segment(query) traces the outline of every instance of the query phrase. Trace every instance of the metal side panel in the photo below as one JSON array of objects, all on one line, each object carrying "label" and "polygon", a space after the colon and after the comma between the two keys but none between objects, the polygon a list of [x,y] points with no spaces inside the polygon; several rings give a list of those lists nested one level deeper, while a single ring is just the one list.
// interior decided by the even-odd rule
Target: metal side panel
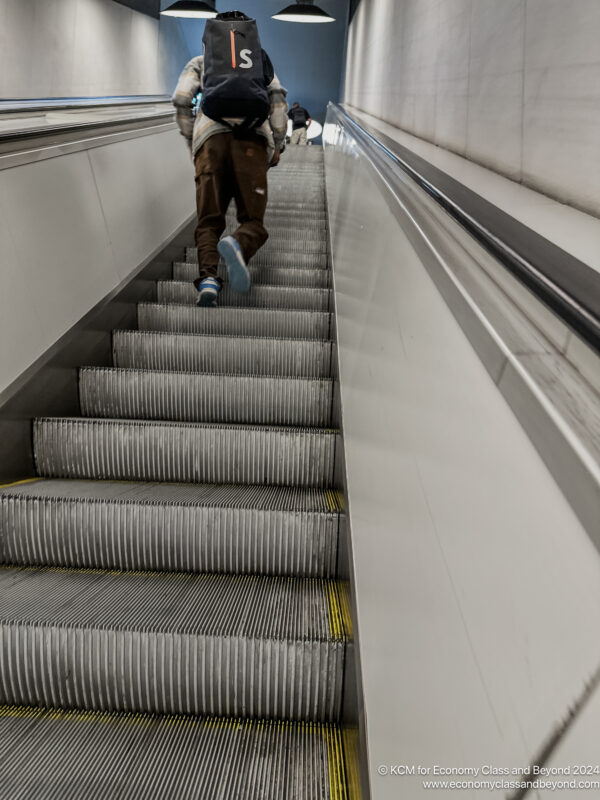
[{"label": "metal side panel", "polygon": [[[329,270],[319,269],[266,268],[249,266],[249,271],[252,285],[286,286],[320,288],[329,288],[331,283],[331,274]],[[173,266],[173,280],[178,281],[193,281],[199,277],[199,268],[197,262],[193,263],[175,262]],[[225,280],[227,273],[224,265],[220,265],[218,274]]]},{"label": "metal side panel", "polygon": [[[291,310],[303,310],[328,311],[330,299],[330,290],[308,287],[269,286],[265,285],[252,286],[248,292],[243,294],[232,290],[230,286],[226,283],[219,294],[217,303],[219,307],[246,307]],[[194,306],[198,300],[198,292],[194,286],[186,282],[172,281],[157,281],[157,299],[159,303],[189,304]]]},{"label": "metal side panel", "polygon": [[311,487],[326,487],[331,485],[337,432],[323,429],[196,424],[188,423],[110,420],[68,418],[43,418],[34,421],[34,450],[38,472],[41,476],[122,480],[154,480],[172,482],[265,484]]},{"label": "metal side panel", "polygon": [[329,341],[205,335],[139,331],[114,331],[113,336],[113,359],[115,366],[163,370],[322,378],[329,376],[331,371],[332,343]]},{"label": "metal side panel", "polygon": [[[270,252],[261,250],[250,260],[250,265],[254,267],[263,267],[313,269],[328,269],[329,265],[329,259],[326,252],[320,253],[291,253],[284,250]],[[186,262],[193,263],[198,263],[197,249],[194,247],[187,247],[185,257]]]},{"label": "metal side panel", "polygon": [[7,704],[161,713],[210,714],[245,717],[325,721],[339,720],[346,641],[352,637],[346,625],[342,599],[348,587],[332,581],[261,576],[199,575],[177,573],[76,571],[0,567],[0,668],[3,678],[0,688],[0,702]]},{"label": "metal side panel", "polygon": [[28,565],[33,564],[79,568],[269,574],[328,578],[336,575],[341,499],[336,491],[291,488],[220,485],[194,485],[64,480],[40,480],[0,491],[0,555],[5,563]]},{"label": "metal side panel", "polygon": [[282,337],[293,339],[329,339],[330,314],[326,312],[314,311],[238,308],[199,308],[195,306],[161,304],[157,303],[139,303],[138,308],[138,324],[140,330],[144,330],[209,334],[223,334],[237,336]]},{"label": "metal side panel", "polygon": [[330,424],[333,382],[328,379],[308,379],[186,373],[182,372],[92,368],[83,368],[79,374],[81,409],[83,416],[137,419],[154,419],[197,422],[215,422],[287,425],[310,427],[324,427]]},{"label": "metal side panel", "polygon": [[50,710],[4,706],[0,708],[0,750],[3,754],[0,770],[0,797],[27,800],[172,800],[283,800],[343,800],[347,797],[344,776],[346,758],[342,741],[343,732],[336,726],[260,720],[256,721],[208,717],[203,718],[133,714]]}]

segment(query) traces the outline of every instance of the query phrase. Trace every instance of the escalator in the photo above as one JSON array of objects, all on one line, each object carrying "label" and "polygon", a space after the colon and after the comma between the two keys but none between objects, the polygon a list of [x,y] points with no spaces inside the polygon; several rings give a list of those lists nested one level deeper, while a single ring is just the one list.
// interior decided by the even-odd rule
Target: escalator
[{"label": "escalator", "polygon": [[340,542],[344,506],[333,480],[339,433],[334,427],[333,328],[322,149],[293,147],[269,177],[270,200],[266,223],[271,238],[250,264],[252,288],[246,296],[222,290],[218,309],[197,308],[193,280],[198,274],[196,250],[188,247],[185,262],[173,264],[173,280],[157,282],[155,301],[138,304],[138,330],[115,330],[112,367],[81,367],[79,373],[80,417],[34,419],[33,440],[38,479],[0,489],[0,694],[0,798],[347,798],[356,777],[349,744],[356,734],[343,728],[344,680],[352,629]]}]

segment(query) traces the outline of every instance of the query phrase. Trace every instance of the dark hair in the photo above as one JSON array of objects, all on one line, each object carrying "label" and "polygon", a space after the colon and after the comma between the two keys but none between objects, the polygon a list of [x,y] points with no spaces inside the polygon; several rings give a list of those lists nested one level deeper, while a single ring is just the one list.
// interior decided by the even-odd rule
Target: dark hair
[{"label": "dark hair", "polygon": [[221,20],[247,20],[251,19],[247,15],[240,11],[237,11],[232,11],[222,12],[216,15],[216,19]]}]

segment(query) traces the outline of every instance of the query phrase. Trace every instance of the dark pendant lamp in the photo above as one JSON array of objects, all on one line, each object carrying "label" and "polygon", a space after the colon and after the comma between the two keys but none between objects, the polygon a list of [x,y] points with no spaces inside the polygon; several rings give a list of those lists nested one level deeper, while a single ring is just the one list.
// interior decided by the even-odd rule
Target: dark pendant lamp
[{"label": "dark pendant lamp", "polygon": [[163,15],[182,18],[199,19],[214,18],[217,14],[214,0],[177,0],[160,13]]},{"label": "dark pendant lamp", "polygon": [[320,8],[314,5],[313,0],[297,0],[297,2],[286,7],[271,18],[282,21],[302,23],[324,23],[336,21],[336,20]]}]

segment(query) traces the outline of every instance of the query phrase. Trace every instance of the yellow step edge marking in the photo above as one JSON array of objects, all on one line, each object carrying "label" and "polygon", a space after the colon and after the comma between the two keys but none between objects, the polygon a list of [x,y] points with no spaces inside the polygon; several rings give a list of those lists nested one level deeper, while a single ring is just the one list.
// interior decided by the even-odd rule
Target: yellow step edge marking
[{"label": "yellow step edge marking", "polygon": [[0,490],[30,483],[47,480],[45,478],[37,477],[32,477],[34,478],[29,478],[16,481],[4,484],[0,484]]},{"label": "yellow step edge marking", "polygon": [[344,506],[343,497],[342,493],[337,490],[332,490],[330,489],[325,491],[325,497],[327,509],[332,512],[341,512],[344,510]]},{"label": "yellow step edge marking", "polygon": [[349,601],[346,599],[348,594],[348,584],[344,582],[328,580],[327,585],[328,617],[330,632],[333,639],[344,640],[352,638],[352,623],[349,611]]},{"label": "yellow step edge marking", "polygon": [[350,597],[350,587],[348,582],[342,582],[339,584],[340,604],[343,624],[348,638],[353,640],[353,624]]},{"label": "yellow step edge marking", "polygon": [[361,800],[362,796],[360,778],[358,752],[359,736],[357,728],[344,728],[342,732],[342,739],[344,755],[345,771],[347,787],[348,800]]},{"label": "yellow step edge marking", "polygon": [[329,783],[329,796],[330,800],[348,800],[348,796],[346,788],[344,761],[343,751],[341,745],[339,728],[332,726],[323,726],[323,734],[326,744],[328,757],[327,759]]}]

